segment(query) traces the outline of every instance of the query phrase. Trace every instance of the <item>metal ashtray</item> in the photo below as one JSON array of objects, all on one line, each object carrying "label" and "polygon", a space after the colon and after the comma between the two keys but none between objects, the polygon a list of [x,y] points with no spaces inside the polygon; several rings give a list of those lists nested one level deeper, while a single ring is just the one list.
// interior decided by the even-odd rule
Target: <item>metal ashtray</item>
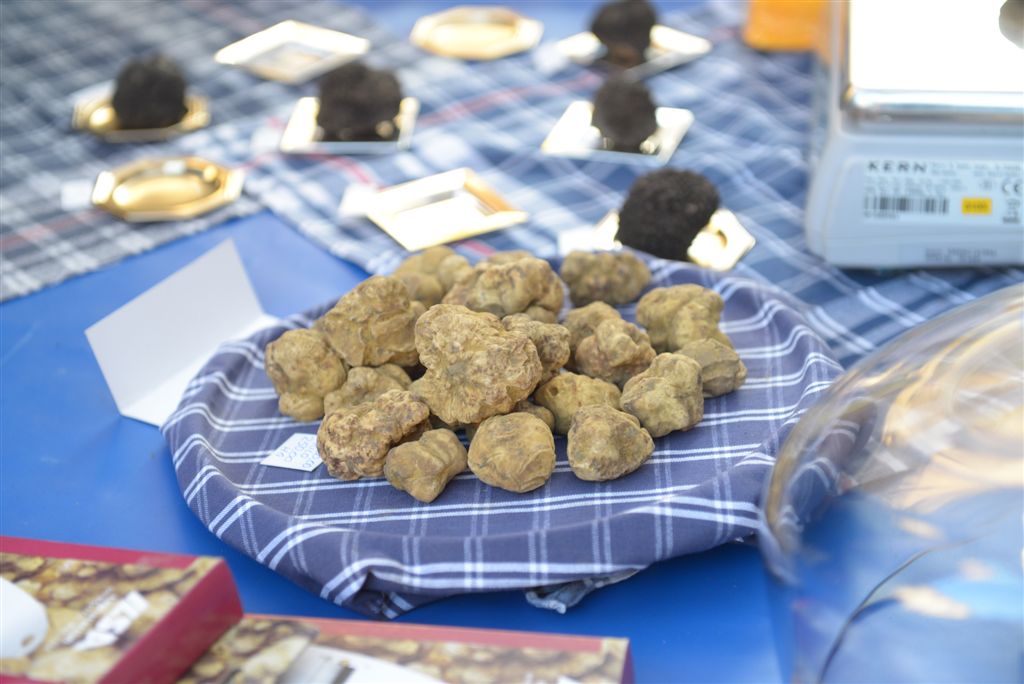
[{"label": "metal ashtray", "polygon": [[411,42],[422,49],[443,56],[469,60],[493,60],[530,49],[537,45],[543,33],[543,24],[506,8],[489,6],[460,6],[422,17],[415,24],[410,37]]},{"label": "metal ashtray", "polygon": [[151,222],[192,218],[229,204],[240,196],[245,173],[237,169],[230,169],[198,157],[175,157],[159,159],[143,159],[100,174],[95,183],[92,194],[92,204],[130,222]]},{"label": "metal ashtray", "polygon": [[209,124],[210,116],[206,98],[194,95],[187,95],[185,99],[186,111],[181,120],[172,125],[159,128],[133,129],[122,129],[112,104],[112,93],[108,91],[104,94],[86,98],[76,103],[72,117],[72,128],[89,132],[108,142],[115,143],[133,143],[163,141],[179,135],[201,129]]},{"label": "metal ashtray", "polygon": [[304,82],[364,54],[369,50],[370,44],[368,40],[345,33],[293,20],[286,20],[222,48],[215,55],[215,61],[224,64],[242,67],[263,78],[293,84]]},{"label": "metal ashtray", "polygon": [[[651,29],[650,44],[645,53],[645,62],[624,70],[624,74],[635,79],[643,79],[658,73],[692,61],[708,53],[712,48],[712,43],[707,39],[661,25],[656,25]],[[605,54],[606,49],[597,37],[591,32],[581,32],[557,42],[556,49],[567,58],[580,64],[589,65],[598,61]]]},{"label": "metal ashtray", "polygon": [[598,128],[592,125],[593,104],[587,101],[574,101],[567,108],[540,147],[546,154],[589,160],[663,165],[667,163],[694,121],[694,115],[690,110],[675,108],[659,107],[654,111],[658,126],[655,132],[641,144],[636,152],[613,150]]},{"label": "metal ashtray", "polygon": [[[755,245],[757,241],[740,223],[733,212],[726,209],[718,209],[711,217],[708,223],[695,237],[686,252],[687,260],[702,267],[719,271],[731,270]],[[620,249],[621,243],[614,238],[618,231],[619,215],[617,211],[610,211],[593,228],[565,231],[559,235],[559,252],[564,255],[575,249],[596,251]]]},{"label": "metal ashtray", "polygon": [[381,190],[368,199],[367,217],[386,232],[407,250],[413,251],[493,231],[526,221],[529,214],[514,208],[470,169],[462,168],[389,187]]},{"label": "metal ashtray", "polygon": [[408,96],[401,100],[398,113],[392,121],[378,123],[377,131],[381,138],[374,140],[323,141],[323,130],[316,124],[319,107],[319,99],[315,97],[305,97],[297,101],[280,141],[279,150],[288,153],[369,154],[384,154],[409,148],[420,107],[418,99]]}]

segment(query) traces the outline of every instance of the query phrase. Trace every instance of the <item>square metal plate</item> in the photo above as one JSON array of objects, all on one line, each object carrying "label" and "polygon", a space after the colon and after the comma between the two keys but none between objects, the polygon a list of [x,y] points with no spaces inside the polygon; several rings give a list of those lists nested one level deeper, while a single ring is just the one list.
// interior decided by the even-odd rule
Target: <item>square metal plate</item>
[{"label": "square metal plate", "polygon": [[528,214],[513,207],[507,202],[470,169],[462,168],[382,189],[369,200],[367,216],[407,250],[415,251],[497,230],[526,221]]},{"label": "square metal plate", "polygon": [[604,139],[599,130],[592,125],[593,104],[586,101],[574,101],[567,108],[542,144],[542,152],[552,155],[590,160],[625,163],[637,163],[651,165],[663,165],[667,163],[694,121],[694,116],[691,110],[661,107],[654,110],[658,128],[640,147],[636,152],[624,152],[606,148]]},{"label": "square metal plate", "polygon": [[[708,53],[712,48],[712,43],[707,39],[661,25],[655,25],[651,30],[651,43],[645,54],[646,61],[623,71],[625,75],[637,79],[643,79],[655,74],[692,61]],[[598,38],[591,32],[581,32],[557,42],[556,49],[567,58],[580,64],[589,65],[598,61],[605,54],[605,49]]]},{"label": "square metal plate", "polygon": [[293,84],[304,82],[340,65],[363,55],[369,50],[370,44],[368,40],[348,34],[288,19],[222,48],[215,55],[215,61],[224,64],[242,67],[263,78]]},{"label": "square metal plate", "polygon": [[319,108],[319,98],[308,97],[299,99],[293,110],[280,141],[279,148],[284,153],[364,154],[385,154],[407,149],[411,146],[413,132],[420,107],[419,101],[412,97],[403,98],[399,107],[399,111],[394,120],[395,135],[392,139],[340,141],[323,141],[323,131],[317,124],[317,116]]}]

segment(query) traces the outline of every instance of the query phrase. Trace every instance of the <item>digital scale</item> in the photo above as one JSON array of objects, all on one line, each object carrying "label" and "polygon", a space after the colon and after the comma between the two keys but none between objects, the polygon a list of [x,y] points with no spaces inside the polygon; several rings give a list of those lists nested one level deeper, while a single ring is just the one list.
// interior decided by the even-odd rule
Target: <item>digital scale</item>
[{"label": "digital scale", "polygon": [[809,249],[837,266],[880,268],[966,266],[1024,263],[1024,223],[1022,219],[1022,179],[1024,175],[1024,42],[1022,0],[852,1],[830,4],[829,23],[819,55],[810,156],[811,178],[805,218],[806,239]]}]

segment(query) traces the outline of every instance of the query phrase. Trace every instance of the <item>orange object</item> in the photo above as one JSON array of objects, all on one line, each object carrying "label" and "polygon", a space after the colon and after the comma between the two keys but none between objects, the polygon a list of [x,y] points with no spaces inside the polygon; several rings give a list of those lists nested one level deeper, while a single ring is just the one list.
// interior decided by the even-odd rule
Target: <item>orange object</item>
[{"label": "orange object", "polygon": [[814,49],[817,32],[821,31],[823,13],[827,5],[827,0],[749,0],[748,17],[743,36],[746,43],[755,49],[770,51],[801,51]]}]

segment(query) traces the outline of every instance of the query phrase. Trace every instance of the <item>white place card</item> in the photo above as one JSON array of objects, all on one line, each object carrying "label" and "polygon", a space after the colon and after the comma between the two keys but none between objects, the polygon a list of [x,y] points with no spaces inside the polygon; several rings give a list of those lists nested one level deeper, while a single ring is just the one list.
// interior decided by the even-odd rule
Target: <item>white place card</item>
[{"label": "white place card", "polygon": [[88,328],[85,333],[120,413],[125,416],[158,426],[163,424],[176,408],[187,385],[218,347],[225,342],[246,337],[279,321],[263,311],[233,242],[227,240]]}]

